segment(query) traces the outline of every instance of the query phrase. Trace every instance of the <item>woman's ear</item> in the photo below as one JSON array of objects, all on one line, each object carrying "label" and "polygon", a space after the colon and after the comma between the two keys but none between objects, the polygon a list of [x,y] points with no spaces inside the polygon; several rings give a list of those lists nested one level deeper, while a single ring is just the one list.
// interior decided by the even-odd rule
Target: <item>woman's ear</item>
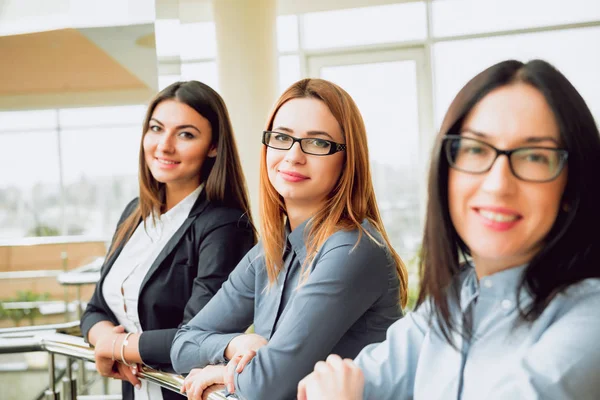
[{"label": "woman's ear", "polygon": [[214,144],[212,144],[210,149],[207,155],[207,157],[214,158],[217,156],[217,146]]}]

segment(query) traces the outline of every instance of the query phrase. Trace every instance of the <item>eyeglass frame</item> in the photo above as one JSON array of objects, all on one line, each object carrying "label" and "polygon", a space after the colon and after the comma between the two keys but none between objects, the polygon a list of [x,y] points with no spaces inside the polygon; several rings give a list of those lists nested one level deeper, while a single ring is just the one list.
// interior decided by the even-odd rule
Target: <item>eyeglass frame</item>
[{"label": "eyeglass frame", "polygon": [[[525,146],[507,150],[501,150],[488,143],[478,139],[454,134],[456,135],[446,135],[442,138],[443,146],[443,150],[446,155],[446,159],[450,167],[459,171],[477,175],[486,173],[491,170],[499,156],[504,155],[507,157],[511,172],[517,179],[528,182],[543,183],[549,182],[555,180],[563,170],[567,163],[568,155],[568,151],[565,149],[540,146]],[[515,172],[512,162],[511,155],[514,153],[524,149],[533,149],[550,150],[556,152],[560,156],[559,161],[559,166],[554,176],[551,178],[544,180],[538,180],[524,179]],[[477,172],[469,171],[456,167],[451,157],[447,143],[456,139],[466,139],[475,141],[493,149],[497,153],[487,169]]]},{"label": "eyeglass frame", "polygon": [[[316,138],[296,138],[288,134],[280,132],[275,131],[263,130],[262,143],[268,147],[277,150],[290,150],[294,145],[297,141],[299,143],[301,151],[306,154],[318,156],[325,156],[334,154],[341,151],[345,151],[347,149],[346,144],[338,143],[330,140],[318,138],[318,139],[329,143],[331,146],[328,153],[320,154],[311,153],[304,150],[302,146],[302,141],[313,140]],[[275,147],[271,146],[267,143],[266,137],[268,134],[272,134],[283,135],[292,139],[292,143],[289,148],[285,149]]]}]

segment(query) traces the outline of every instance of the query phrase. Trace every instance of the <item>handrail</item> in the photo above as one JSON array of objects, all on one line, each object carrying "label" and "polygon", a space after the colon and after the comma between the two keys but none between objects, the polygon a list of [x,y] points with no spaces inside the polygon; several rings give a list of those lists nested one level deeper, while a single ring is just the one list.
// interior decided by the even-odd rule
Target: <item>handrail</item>
[{"label": "handrail", "polygon": [[62,270],[25,270],[21,271],[4,271],[0,272],[0,280],[23,279],[55,278],[58,277],[61,273],[65,272]]},{"label": "handrail", "polygon": [[39,301],[16,301],[0,302],[3,309],[7,310],[11,310],[18,309],[16,310],[34,309],[38,309],[45,306],[64,306],[65,302],[60,300],[43,300]]},{"label": "handrail", "polygon": [[31,337],[36,334],[47,333],[62,333],[81,337],[80,321],[69,322],[56,324],[40,325],[6,328],[0,329],[0,338],[23,337]]},{"label": "handrail", "polygon": [[0,239],[0,247],[7,247],[30,246],[37,245],[60,244],[83,243],[87,243],[102,242],[106,243],[110,241],[110,238],[95,236],[56,236],[34,237],[30,237],[11,239]]},{"label": "handrail", "polygon": [[[84,360],[90,362],[95,362],[94,350],[80,337],[59,333],[49,333],[47,326],[42,330],[31,330],[27,336],[25,331],[21,331],[21,336],[14,337],[6,336],[0,336],[0,354],[40,351],[45,351],[53,355],[58,354],[74,359]],[[180,375],[172,374],[155,370],[145,366],[142,366],[138,373],[139,378],[152,382],[172,391],[179,393],[185,379]],[[209,400],[222,400],[226,399],[225,394],[221,391],[212,392],[208,397]]]}]

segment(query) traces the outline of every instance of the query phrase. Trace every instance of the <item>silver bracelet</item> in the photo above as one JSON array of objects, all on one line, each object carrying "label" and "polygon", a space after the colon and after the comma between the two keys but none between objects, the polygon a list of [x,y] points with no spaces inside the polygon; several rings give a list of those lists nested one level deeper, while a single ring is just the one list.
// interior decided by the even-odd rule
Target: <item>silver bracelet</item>
[{"label": "silver bracelet", "polygon": [[121,345],[120,356],[121,354],[121,360],[123,364],[129,367],[134,367],[135,365],[134,363],[130,364],[125,360],[124,351],[126,345],[127,347],[128,343],[128,337],[134,333],[130,332],[128,333],[127,333]]},{"label": "silver bracelet", "polygon": [[116,361],[115,358],[115,348],[116,342],[118,338],[121,335],[116,335],[114,339],[113,338],[112,347],[111,358],[113,362]]}]

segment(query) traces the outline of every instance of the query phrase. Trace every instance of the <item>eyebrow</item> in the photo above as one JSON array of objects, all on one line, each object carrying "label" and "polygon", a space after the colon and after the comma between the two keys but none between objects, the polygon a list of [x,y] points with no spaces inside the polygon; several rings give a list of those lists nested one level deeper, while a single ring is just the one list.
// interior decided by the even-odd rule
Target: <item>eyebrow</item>
[{"label": "eyebrow", "polygon": [[[552,137],[546,136],[530,136],[525,139],[525,143],[538,143],[543,142],[550,141],[554,143],[559,146],[561,145],[558,140]],[[461,130],[461,133],[468,133],[476,136],[482,138],[490,138],[491,136],[481,132],[471,129],[468,128]]]},{"label": "eyebrow", "polygon": [[[183,125],[179,125],[174,128],[177,130],[186,129],[188,128],[192,128],[201,133],[200,128],[199,130],[196,126],[189,124],[185,124]],[[153,121],[162,126],[164,126],[165,125],[155,118],[151,118],[150,121]]]},{"label": "eyebrow", "polygon": [[[335,141],[333,137],[328,133],[324,131],[314,130],[310,130],[305,133],[309,136],[324,136],[328,137],[331,141]],[[281,131],[289,133],[294,133],[293,129],[281,126],[278,127],[273,129],[275,131]]]}]

